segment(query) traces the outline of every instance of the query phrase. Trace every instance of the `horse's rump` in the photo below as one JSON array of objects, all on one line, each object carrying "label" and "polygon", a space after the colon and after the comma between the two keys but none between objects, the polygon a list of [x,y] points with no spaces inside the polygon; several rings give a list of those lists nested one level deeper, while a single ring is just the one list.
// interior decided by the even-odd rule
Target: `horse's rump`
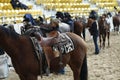
[{"label": "horse's rump", "polygon": [[119,25],[120,25],[120,17],[118,16],[113,16],[113,23],[114,27],[115,27]]}]

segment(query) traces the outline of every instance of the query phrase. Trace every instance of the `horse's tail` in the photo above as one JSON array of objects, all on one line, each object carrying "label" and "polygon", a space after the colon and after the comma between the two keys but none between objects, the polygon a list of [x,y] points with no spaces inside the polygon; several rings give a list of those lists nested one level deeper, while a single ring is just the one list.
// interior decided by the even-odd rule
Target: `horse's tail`
[{"label": "horse's tail", "polygon": [[88,71],[87,62],[87,58],[85,54],[85,57],[83,61],[82,68],[81,69],[80,80],[88,80]]}]

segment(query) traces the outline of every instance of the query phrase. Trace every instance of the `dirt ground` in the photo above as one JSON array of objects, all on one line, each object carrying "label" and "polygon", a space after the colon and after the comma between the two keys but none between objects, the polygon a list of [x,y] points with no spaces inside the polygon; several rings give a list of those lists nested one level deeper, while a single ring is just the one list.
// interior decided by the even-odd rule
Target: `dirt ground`
[{"label": "dirt ground", "polygon": [[[106,47],[105,49],[101,49],[100,52],[100,54],[96,55],[94,53],[94,48],[93,41],[91,39],[86,41],[88,45],[88,51],[87,55],[88,65],[88,71],[89,75],[88,76],[88,80],[120,80],[120,34],[118,35],[114,34],[116,33],[111,33],[110,38],[110,47],[107,47],[107,41],[106,43]],[[65,75],[58,75],[50,74],[50,76],[48,77],[45,76],[41,79],[39,76],[39,80],[73,80],[72,73],[69,67],[68,66],[65,68],[66,72]],[[17,75],[14,71],[15,70],[10,70],[9,72],[9,76],[6,78],[2,80],[19,80],[18,76]]]}]

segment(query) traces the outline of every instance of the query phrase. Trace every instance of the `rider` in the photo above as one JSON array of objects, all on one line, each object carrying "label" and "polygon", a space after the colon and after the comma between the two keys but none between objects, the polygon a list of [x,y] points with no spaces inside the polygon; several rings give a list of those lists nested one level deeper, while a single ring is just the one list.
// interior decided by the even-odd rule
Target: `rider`
[{"label": "rider", "polygon": [[56,18],[60,20],[62,22],[64,22],[64,14],[61,12],[59,10],[56,14]]},{"label": "rider", "polygon": [[98,44],[97,40],[98,42],[98,34],[99,36],[98,28],[97,17],[97,13],[95,11],[91,11],[90,16],[89,14],[89,18],[93,19],[92,20],[92,25],[89,30],[90,30],[91,34],[93,37],[93,39],[95,47],[95,54],[99,54],[99,49]]},{"label": "rider", "polygon": [[83,28],[83,35],[84,41],[86,36],[84,35],[86,35],[85,32],[86,32],[85,27],[84,25],[88,22],[87,21],[84,15],[83,15],[81,19],[82,23],[84,27]]},{"label": "rider", "polygon": [[25,30],[26,31],[31,28],[33,28],[33,27],[29,19],[27,18],[26,17],[23,21],[23,23]]},{"label": "rider", "polygon": [[68,24],[69,26],[70,24],[70,31],[73,32],[74,32],[74,26],[72,18],[71,20],[71,16],[68,12],[64,12],[64,13],[58,11],[56,14],[56,18],[60,20],[60,21]]},{"label": "rider", "polygon": [[64,22],[70,25],[70,28],[71,32],[74,32],[74,23],[72,19],[71,20],[71,16],[68,12],[64,12]]}]

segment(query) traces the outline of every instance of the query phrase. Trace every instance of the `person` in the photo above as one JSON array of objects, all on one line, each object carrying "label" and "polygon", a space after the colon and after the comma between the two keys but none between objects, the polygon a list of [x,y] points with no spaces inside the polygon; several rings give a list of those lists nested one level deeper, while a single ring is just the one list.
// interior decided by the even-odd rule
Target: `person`
[{"label": "person", "polygon": [[27,19],[28,19],[30,23],[34,26],[36,26],[35,20],[34,20],[33,16],[29,13],[28,13],[23,16],[24,20]]},{"label": "person", "polygon": [[87,22],[87,21],[84,15],[83,15],[81,19],[83,21],[81,21],[84,27],[83,28],[83,35],[84,41],[86,36],[85,32],[86,34],[85,26],[84,26]]},{"label": "person", "polygon": [[70,31],[73,32],[74,32],[74,23],[72,19],[71,20],[71,15],[67,12],[63,12],[65,13],[58,11],[56,14],[56,18],[58,19],[62,22],[67,23],[70,27]]},{"label": "person", "polygon": [[74,32],[74,22],[71,18],[71,16],[68,12],[64,12],[64,22],[68,24],[69,26],[70,24],[70,31],[73,32]]},{"label": "person", "polygon": [[28,34],[28,33],[31,28],[35,28],[34,27],[30,21],[29,18],[24,18],[23,22],[23,26],[21,26],[21,34],[26,34],[24,35]]},{"label": "person", "polygon": [[[94,44],[95,48],[95,54],[99,54],[98,39],[99,32],[98,29],[97,16],[93,14],[91,14],[93,15],[88,17],[92,20],[92,25],[89,29],[91,34],[93,37]],[[95,12],[95,14],[96,14],[96,13]]]},{"label": "person", "polygon": [[118,11],[118,15],[120,16],[120,11]]},{"label": "person", "polygon": [[38,19],[39,17],[40,24],[44,24],[44,20],[43,17],[39,16]]},{"label": "person", "polygon": [[105,14],[103,14],[103,17],[105,17],[105,20],[108,25],[110,25],[110,20],[109,15]]},{"label": "person", "polygon": [[114,6],[114,11],[116,16],[118,14],[118,10],[116,6]]},{"label": "person", "polygon": [[18,8],[23,9],[29,9],[28,6],[27,6],[19,1],[20,0],[11,0],[10,2],[13,8],[16,9]]},{"label": "person", "polygon": [[25,30],[26,31],[31,28],[33,27],[29,19],[27,18],[23,20],[23,22]]},{"label": "person", "polygon": [[64,22],[64,13],[63,13],[59,11],[56,13],[56,18],[60,20],[62,22]]},{"label": "person", "polygon": [[0,49],[0,79],[4,79],[4,78],[8,77],[8,72],[9,72],[8,68],[7,57],[4,50],[1,48]]}]

